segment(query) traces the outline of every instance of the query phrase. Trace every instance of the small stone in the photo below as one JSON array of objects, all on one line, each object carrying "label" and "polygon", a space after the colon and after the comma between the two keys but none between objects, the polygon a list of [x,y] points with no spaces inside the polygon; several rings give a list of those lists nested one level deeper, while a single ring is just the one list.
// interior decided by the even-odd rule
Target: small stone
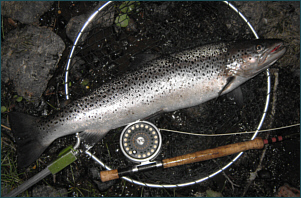
[{"label": "small stone", "polygon": [[287,184],[285,184],[279,188],[277,193],[276,196],[277,197],[300,197],[300,190],[296,188],[292,187]]},{"label": "small stone", "polygon": [[261,170],[257,173],[259,177],[259,178],[264,179],[270,179],[272,175],[272,173],[270,171],[266,170]]},{"label": "small stone", "polygon": [[[88,34],[88,33],[92,27],[95,27],[95,25],[99,25],[102,27],[108,27],[112,25],[114,21],[114,11],[113,7],[110,7],[110,8],[103,12],[101,12],[97,13],[94,19],[88,25],[82,33],[79,42],[83,42]],[[73,41],[74,42],[84,24],[93,12],[87,14],[85,14],[71,18],[66,27],[66,33],[69,39]],[[98,7],[99,8],[105,3],[103,2],[99,2]],[[113,5],[111,4],[112,5],[107,5],[109,6]]]},{"label": "small stone", "polygon": [[54,1],[2,1],[1,4],[1,14],[5,16],[13,19],[25,24],[31,24],[39,21],[39,17],[41,15],[48,10],[52,6],[53,2]]},{"label": "small stone", "polygon": [[[80,30],[86,21],[88,17],[88,15],[79,15],[81,16],[76,16],[71,18],[66,27],[66,33],[69,39],[73,42],[74,42]],[[80,41],[84,41],[87,35],[87,33],[83,33],[83,34]],[[88,28],[90,28],[89,26]]]},{"label": "small stone", "polygon": [[93,180],[94,184],[95,182],[99,190],[100,191],[102,192],[107,190],[116,183],[116,180],[112,180],[107,182],[101,182],[97,180]]},{"label": "small stone", "polygon": [[68,193],[68,191],[66,189],[62,188],[55,189],[50,186],[37,186],[33,188],[32,193],[32,197],[67,197]]}]

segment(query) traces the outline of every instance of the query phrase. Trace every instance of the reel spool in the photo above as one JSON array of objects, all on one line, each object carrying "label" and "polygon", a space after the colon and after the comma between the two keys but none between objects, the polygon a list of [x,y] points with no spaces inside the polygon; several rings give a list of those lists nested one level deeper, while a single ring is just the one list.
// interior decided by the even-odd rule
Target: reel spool
[{"label": "reel spool", "polygon": [[152,160],[157,157],[161,149],[162,143],[162,139],[161,134],[158,128],[151,123],[146,121],[137,121],[126,126],[122,132],[120,138],[120,146],[123,153],[129,160],[138,163],[143,163],[148,162]]}]

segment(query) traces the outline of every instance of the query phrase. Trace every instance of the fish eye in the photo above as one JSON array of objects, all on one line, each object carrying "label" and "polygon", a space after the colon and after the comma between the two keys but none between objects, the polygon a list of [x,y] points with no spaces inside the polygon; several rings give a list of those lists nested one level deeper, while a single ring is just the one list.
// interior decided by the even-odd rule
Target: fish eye
[{"label": "fish eye", "polygon": [[260,45],[257,45],[256,48],[257,51],[260,51],[264,48]]}]

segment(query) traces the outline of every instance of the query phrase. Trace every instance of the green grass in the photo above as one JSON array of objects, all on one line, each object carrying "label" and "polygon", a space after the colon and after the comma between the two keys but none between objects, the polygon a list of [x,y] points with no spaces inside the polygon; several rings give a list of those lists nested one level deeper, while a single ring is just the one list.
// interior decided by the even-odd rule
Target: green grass
[{"label": "green grass", "polygon": [[[1,135],[1,188],[1,194],[2,196],[7,193],[14,189],[25,181],[21,178],[24,178],[25,173],[24,172],[20,173],[18,173],[16,165],[17,164],[16,159],[16,150],[15,146],[12,141],[11,141],[7,138],[6,138]],[[26,191],[22,193],[22,196],[28,196],[28,192]],[[7,189],[6,193],[3,189]]]}]

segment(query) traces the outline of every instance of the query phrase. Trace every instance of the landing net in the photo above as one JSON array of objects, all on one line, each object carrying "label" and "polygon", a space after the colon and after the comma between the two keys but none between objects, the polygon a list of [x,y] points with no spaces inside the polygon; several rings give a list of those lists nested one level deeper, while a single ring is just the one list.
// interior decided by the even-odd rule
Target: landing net
[{"label": "landing net", "polygon": [[[135,56],[140,53],[165,55],[192,47],[212,42],[250,39],[259,38],[248,20],[230,2],[108,2],[103,5],[90,16],[81,29],[73,45],[68,61],[65,74],[65,86],[66,98],[75,99],[87,94],[104,83],[128,70]],[[147,120],[161,128],[205,134],[212,134],[259,130],[265,118],[270,96],[270,75],[267,69],[266,74],[262,73],[241,86],[244,98],[243,107],[239,107],[235,102],[225,96],[195,107],[162,114]],[[202,182],[214,176],[227,168],[240,157],[242,153],[238,154],[188,165],[142,173],[129,177],[122,177],[127,181],[143,186],[163,188],[185,186]],[[162,131],[163,145],[162,151],[157,158],[158,160],[238,142],[256,138],[257,133],[246,135],[239,135],[223,137],[199,137],[167,132]],[[119,138],[122,128],[109,132],[101,142],[93,147],[92,159],[106,169],[132,166],[132,162],[128,161],[122,153],[119,144]]]}]

